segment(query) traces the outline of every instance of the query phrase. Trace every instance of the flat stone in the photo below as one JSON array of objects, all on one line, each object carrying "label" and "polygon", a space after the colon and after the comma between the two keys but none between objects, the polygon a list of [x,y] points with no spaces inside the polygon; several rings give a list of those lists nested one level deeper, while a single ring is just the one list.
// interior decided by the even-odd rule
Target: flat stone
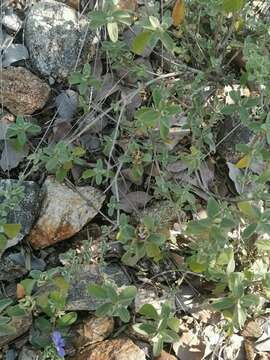
[{"label": "flat stone", "polygon": [[114,326],[114,321],[112,317],[99,317],[91,316],[86,318],[82,323],[74,326],[69,334],[73,346],[79,351],[87,346],[89,346],[102,341],[106,339],[113,332]]},{"label": "flat stone", "polygon": [[1,101],[4,107],[5,107],[12,113],[16,115],[26,115],[31,114],[38,110],[43,108],[49,97],[50,91],[50,87],[43,81],[26,69],[22,67],[9,67],[1,71],[1,81],[0,85],[1,91]]},{"label": "flat stone", "polygon": [[36,219],[38,215],[42,200],[43,194],[39,186],[35,182],[29,181],[25,181],[20,183],[18,180],[5,180],[1,179],[0,182],[0,192],[6,190],[10,186],[20,185],[23,189],[23,196],[14,210],[11,210],[7,218],[8,223],[13,223],[22,225],[20,231],[15,238],[9,239],[7,244],[6,249],[17,244],[21,240],[30,232],[32,226]]},{"label": "flat stone", "polygon": [[100,343],[93,349],[87,350],[80,354],[79,354],[72,358],[72,360],[132,360],[145,360],[146,358],[144,352],[136,345],[132,341],[128,339],[120,338],[121,339],[107,340]]},{"label": "flat stone", "polygon": [[113,282],[119,287],[126,285],[129,285],[130,281],[119,265],[115,264],[110,264],[104,267],[92,265],[87,266],[72,277],[66,305],[66,310],[77,311],[95,311],[97,307],[104,303],[103,301],[92,296],[88,292],[89,284],[94,283],[103,283],[105,279],[107,281]]},{"label": "flat stone", "polygon": [[16,333],[9,335],[4,336],[0,336],[0,348],[5,345],[10,343],[28,331],[32,323],[32,318],[31,314],[27,314],[21,317],[13,317],[9,323],[8,324],[16,329]]},{"label": "flat stone", "polygon": [[80,16],[78,12],[65,4],[51,0],[46,0],[35,4],[30,10],[25,22],[25,41],[28,48],[32,66],[44,76],[50,76],[56,78],[66,78],[70,72],[74,70],[77,60],[81,53],[83,55],[89,52],[93,38],[90,33],[88,35],[89,26],[89,22],[87,18]]},{"label": "flat stone", "polygon": [[[43,185],[42,189],[45,194],[44,200],[41,207],[40,216],[30,233],[29,240],[34,248],[44,248],[55,244],[60,241],[70,238],[81,230],[88,222],[94,218],[102,206],[105,199],[105,197],[99,190],[89,186],[81,187],[77,187],[78,193],[65,185],[58,182],[52,177],[48,177]],[[88,201],[84,200],[79,193],[81,193]]]}]

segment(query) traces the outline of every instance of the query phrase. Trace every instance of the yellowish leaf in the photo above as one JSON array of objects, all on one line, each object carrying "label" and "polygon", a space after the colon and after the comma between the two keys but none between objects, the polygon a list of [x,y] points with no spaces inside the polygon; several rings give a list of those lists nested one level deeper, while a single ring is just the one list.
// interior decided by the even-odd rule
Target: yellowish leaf
[{"label": "yellowish leaf", "polygon": [[239,169],[241,169],[249,167],[251,160],[251,156],[252,155],[248,154],[243,157],[243,158],[239,160],[235,166]]},{"label": "yellowish leaf", "polygon": [[179,26],[183,21],[185,17],[185,4],[184,0],[176,0],[173,10],[172,14],[173,24],[175,26]]}]

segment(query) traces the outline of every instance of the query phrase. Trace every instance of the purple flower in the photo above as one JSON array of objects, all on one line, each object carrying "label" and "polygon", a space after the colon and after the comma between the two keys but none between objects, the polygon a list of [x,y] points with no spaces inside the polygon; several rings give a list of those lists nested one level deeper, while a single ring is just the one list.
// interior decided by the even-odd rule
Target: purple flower
[{"label": "purple flower", "polygon": [[55,330],[52,334],[52,338],[53,342],[58,354],[61,358],[64,358],[65,354],[65,350],[64,349],[65,343],[63,338],[60,332],[60,331]]}]

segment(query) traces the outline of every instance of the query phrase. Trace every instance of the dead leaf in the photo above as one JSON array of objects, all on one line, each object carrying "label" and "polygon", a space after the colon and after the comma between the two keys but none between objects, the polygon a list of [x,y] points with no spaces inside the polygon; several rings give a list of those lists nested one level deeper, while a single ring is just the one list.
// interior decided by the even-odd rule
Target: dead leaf
[{"label": "dead leaf", "polygon": [[176,0],[173,10],[172,15],[173,25],[175,26],[179,26],[183,21],[185,17],[185,4],[184,0]]},{"label": "dead leaf", "polygon": [[19,152],[15,151],[13,147],[7,142],[6,142],[5,146],[2,152],[0,163],[0,166],[4,172],[5,171],[18,167],[17,166],[28,154],[29,150],[28,146],[26,146],[20,151]]},{"label": "dead leaf", "polygon": [[152,196],[151,196],[145,192],[141,191],[137,191],[135,192],[131,192],[123,197],[120,201],[120,209],[124,210],[125,212],[130,213],[137,210],[145,208],[146,204],[152,199]]},{"label": "dead leaf", "polygon": [[21,299],[25,297],[26,294],[25,291],[24,287],[19,283],[17,283],[16,289],[16,293],[17,299]]}]

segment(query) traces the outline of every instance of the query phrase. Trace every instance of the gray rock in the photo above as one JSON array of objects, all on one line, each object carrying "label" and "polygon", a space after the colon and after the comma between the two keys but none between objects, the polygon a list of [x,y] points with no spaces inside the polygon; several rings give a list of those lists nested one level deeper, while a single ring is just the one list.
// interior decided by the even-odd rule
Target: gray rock
[{"label": "gray rock", "polygon": [[90,186],[78,187],[74,190],[65,185],[60,183],[53,178],[55,177],[48,177],[45,182],[42,188],[45,194],[44,200],[40,210],[40,216],[37,222],[32,229],[29,235],[29,240],[34,248],[44,248],[55,244],[60,241],[70,238],[81,230],[88,222],[94,218],[102,206],[106,196],[96,188]]},{"label": "gray rock", "polygon": [[242,124],[230,118],[226,118],[220,127],[219,132],[217,138],[218,142],[221,142],[216,151],[228,162],[235,164],[241,157],[241,153],[236,152],[236,144],[244,144],[249,145],[252,141],[254,139],[255,135],[249,128]]},{"label": "gray rock", "polygon": [[5,255],[1,257],[0,268],[0,281],[4,281],[11,282],[26,275],[28,271],[27,270],[24,265],[15,261],[10,255],[6,256]]},{"label": "gray rock", "polygon": [[13,317],[9,323],[8,324],[17,330],[12,334],[0,337],[0,347],[2,347],[7,344],[13,341],[28,331],[32,323],[32,316],[30,313],[20,317]]},{"label": "gray rock", "polygon": [[24,346],[21,351],[19,356],[19,360],[36,360],[40,359],[40,351],[39,351],[35,349],[29,348],[31,347]]},{"label": "gray rock", "polygon": [[25,23],[25,39],[30,55],[31,63],[35,69],[45,76],[51,76],[57,78],[65,78],[75,67],[77,60],[81,53],[83,47],[82,55],[89,53],[91,42],[91,35],[88,31],[88,19],[79,16],[78,12],[66,5],[52,0],[46,0],[35,4],[30,10]]},{"label": "gray rock", "polygon": [[[23,196],[19,203],[14,210],[11,210],[7,218],[8,223],[13,223],[20,224],[21,228],[19,234],[14,238],[9,240],[7,244],[6,248],[8,248],[15,245],[25,237],[30,231],[32,226],[36,219],[38,215],[42,200],[43,195],[41,191],[39,186],[35,183],[31,181],[25,181],[20,184],[23,188]],[[1,179],[0,182],[0,191],[5,191],[10,185],[14,185],[19,184],[19,181],[15,180],[5,180]]]},{"label": "gray rock", "polygon": [[110,264],[102,268],[97,266],[92,265],[85,267],[85,269],[72,278],[67,301],[66,310],[83,311],[92,311],[96,310],[98,306],[102,304],[102,301],[93,297],[88,293],[87,289],[90,283],[101,283],[105,280],[112,281],[119,287],[126,285],[129,285],[130,282],[128,277],[123,271],[120,266],[114,264]]}]

